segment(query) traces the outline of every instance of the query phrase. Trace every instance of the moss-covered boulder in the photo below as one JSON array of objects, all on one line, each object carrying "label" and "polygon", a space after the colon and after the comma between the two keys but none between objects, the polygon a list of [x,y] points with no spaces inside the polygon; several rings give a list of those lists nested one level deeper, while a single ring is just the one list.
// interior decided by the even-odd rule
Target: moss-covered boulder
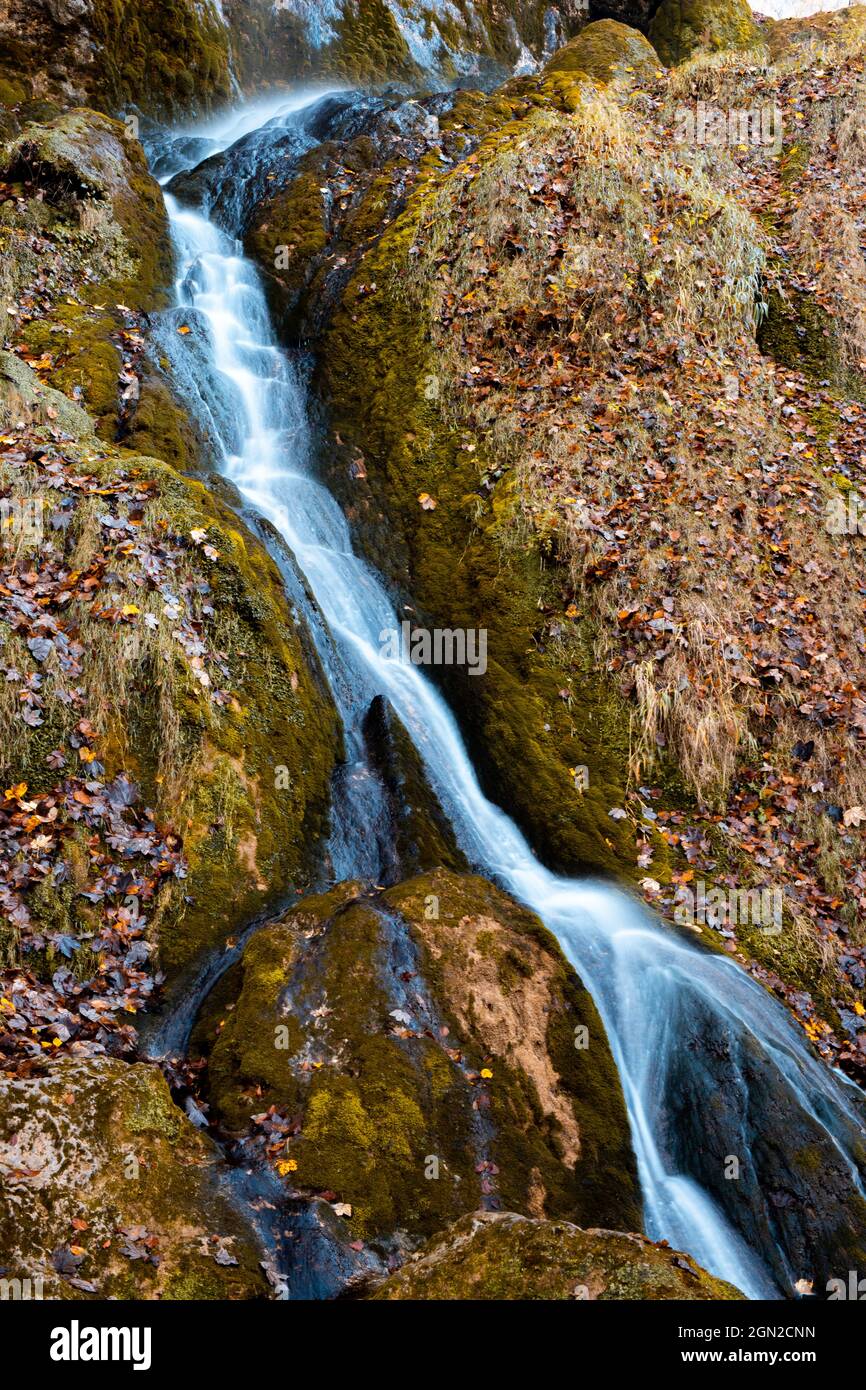
[{"label": "moss-covered boulder", "polygon": [[567,1222],[531,1220],[512,1213],[481,1213],[465,1218],[434,1240],[372,1294],[378,1300],[638,1300],[725,1301],[744,1298],[735,1287],[706,1273],[687,1256],[638,1236],[603,1230],[583,1230]]},{"label": "moss-covered boulder", "polygon": [[593,1003],[539,919],[484,881],[439,870],[380,893],[345,884],[325,897],[307,899],[277,925],[263,929],[248,945],[241,963],[212,996],[196,1028],[194,1044],[208,1060],[209,1097],[217,1112],[235,1131],[273,1106],[292,1120],[277,1166],[295,1184],[312,1193],[328,1192],[357,1235],[369,1239],[405,1230],[413,1237],[428,1236],[461,1213],[491,1206],[631,1228],[639,1226],[640,1205],[626,1116],[617,1074]]},{"label": "moss-covered boulder", "polygon": [[582,74],[605,83],[615,77],[631,78],[652,77],[659,69],[659,59],[655,49],[638,30],[612,19],[605,19],[591,23],[552,57],[544,67],[544,75],[559,74]]},{"label": "moss-covered boulder", "polygon": [[151,453],[188,469],[198,457],[197,443],[157,366],[150,364],[140,384],[144,347],[140,316],[164,305],[172,270],[172,257],[162,193],[148,171],[143,150],[122,124],[91,110],[76,109],[42,122],[30,122],[0,148],[0,170],[11,191],[0,210],[0,241],[12,254],[4,259],[0,280],[3,288],[2,321],[20,353],[36,365],[42,379],[85,407],[96,418],[98,433],[111,441],[124,432],[140,452]]},{"label": "moss-covered boulder", "polygon": [[177,1109],[159,1069],[104,1059],[93,1061],[62,1060],[47,1077],[22,1081],[0,1080],[0,1272],[5,1280],[31,1280],[32,1296],[59,1299],[244,1299],[268,1296],[268,1287],[259,1265],[263,1255],[251,1226],[229,1200],[218,1169],[218,1148]]},{"label": "moss-covered boulder", "polygon": [[168,117],[195,110],[205,110],[230,96],[229,33],[220,5],[209,0],[62,0],[15,0],[5,7],[0,27],[0,98],[9,105],[48,95],[65,104],[83,102],[109,112],[130,104],[146,112]]},{"label": "moss-covered boulder", "polygon": [[[0,460],[0,480],[38,498],[49,484],[64,524],[57,534],[67,565],[77,565],[69,588],[57,566],[57,543],[44,538],[30,558],[44,578],[39,629],[11,625],[14,610],[6,611],[0,633],[0,661],[21,678],[40,670],[39,714],[24,720],[16,685],[6,683],[2,764],[6,784],[25,783],[31,796],[50,796],[59,776],[82,766],[77,728],[86,714],[89,747],[107,782],[122,773],[136,785],[140,798],[182,840],[186,874],[158,897],[147,932],[165,969],[175,974],[264,910],[304,887],[329,821],[330,779],[340,745],[338,720],[304,625],[288,605],[279,571],[263,547],[220,497],[157,460],[103,448],[96,441],[55,444],[50,417],[31,461],[22,468],[10,435],[6,449],[16,460]],[[19,363],[14,381],[0,383],[7,425],[38,413],[43,399],[32,372]],[[89,910],[76,891],[88,887],[85,863],[51,906],[73,939],[88,931]],[[69,699],[60,659],[66,639],[77,643],[77,694]],[[25,643],[47,624],[54,644],[35,662]],[[4,552],[6,583],[20,588],[15,553]]]},{"label": "moss-covered boulder", "polygon": [[758,46],[764,41],[747,0],[663,0],[649,24],[648,34],[653,45],[666,66],[674,66],[684,62],[699,50],[714,51],[746,49]]}]

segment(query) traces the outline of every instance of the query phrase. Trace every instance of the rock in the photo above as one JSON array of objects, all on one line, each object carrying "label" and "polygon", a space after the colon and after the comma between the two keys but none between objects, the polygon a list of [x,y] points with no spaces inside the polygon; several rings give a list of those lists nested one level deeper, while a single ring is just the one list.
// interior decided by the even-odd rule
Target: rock
[{"label": "rock", "polygon": [[329,1191],[350,1210],[349,1227],[365,1239],[392,1237],[400,1229],[416,1240],[480,1204],[628,1227],[638,1225],[640,1205],[626,1117],[616,1072],[595,1007],[537,917],[482,880],[439,870],[380,893],[345,884],[325,897],[307,899],[275,926],[262,929],[248,944],[241,964],[208,1001],[193,1042],[208,1059],[209,1096],[217,1111],[236,1132],[271,1105],[300,1120],[299,1131],[285,1146],[292,1183],[311,1193]]},{"label": "rock", "polygon": [[89,0],[43,0],[44,6],[55,23],[62,26],[71,24],[83,18],[89,11]]},{"label": "rock", "polygon": [[[2,766],[8,782],[25,781],[33,794],[50,792],[57,778],[45,758],[57,746],[69,750],[68,738],[85,708],[93,724],[106,783],[123,772],[135,785],[138,804],[154,806],[161,823],[176,825],[187,869],[153,911],[147,936],[172,979],[305,881],[328,823],[330,780],[340,745],[339,724],[308,636],[289,608],[278,569],[261,544],[226,505],[201,483],[185,479],[157,460],[90,447],[86,468],[99,471],[108,492],[120,469],[133,469],[140,484],[152,489],[153,510],[138,530],[142,546],[174,549],[182,564],[172,564],[176,608],[158,596],[151,605],[134,586],[140,560],[119,558],[116,585],[132,584],[133,615],[125,625],[129,640],[121,645],[98,615],[73,603],[65,617],[80,620],[82,700],[70,708],[48,697],[40,729],[15,726],[3,749]],[[112,534],[77,507],[76,495],[54,482],[58,499],[70,507],[61,537],[70,554],[76,545],[112,545]],[[74,938],[87,929],[88,913],[71,880],[63,892],[32,904],[35,922],[48,912]],[[203,585],[207,612],[193,619],[189,585]]]},{"label": "rock", "polygon": [[616,76],[632,80],[641,76],[652,77],[659,68],[658,54],[640,32],[612,19],[605,19],[591,23],[574,39],[557,52],[545,66],[544,75],[566,73],[571,74],[582,73],[605,83]]},{"label": "rock", "polygon": [[662,0],[648,28],[649,38],[666,66],[674,66],[685,61],[698,51],[714,51],[744,49],[758,46],[764,41],[747,0]]},{"label": "rock", "polygon": [[369,759],[384,783],[388,795],[390,820],[383,837],[383,863],[392,858],[393,870],[389,882],[441,866],[459,870],[468,868],[465,857],[457,846],[454,830],[429,786],[422,762],[405,728],[387,700],[379,695],[371,705],[364,723],[364,737]]},{"label": "rock", "polygon": [[130,137],[122,124],[90,111],[71,111],[42,123],[30,121],[0,149],[0,169],[5,180],[18,188],[22,199],[4,204],[0,220],[18,239],[20,253],[0,270],[3,315],[44,261],[47,240],[63,248],[65,283],[55,274],[53,304],[38,316],[24,317],[17,327],[18,340],[30,355],[50,361],[47,383],[78,399],[96,417],[99,433],[114,440],[121,419],[118,380],[122,366],[122,332],[129,332],[128,313],[155,309],[165,303],[165,290],[171,276],[172,256],[161,191],[148,172],[141,145]]},{"label": "rock", "polygon": [[[201,441],[171,393],[166,374],[145,356],[143,314],[163,304],[172,261],[160,189],[147,172],[141,148],[119,123],[92,111],[75,111],[22,128],[0,151],[0,166],[19,196],[3,203],[0,222],[22,250],[0,266],[0,300],[15,353],[0,362],[0,407],[7,429],[23,425],[22,443],[43,439],[28,468],[29,487],[48,487],[62,525],[45,536],[71,562],[81,544],[88,555],[111,554],[112,588],[126,588],[123,605],[115,606],[106,591],[94,605],[75,597],[56,617],[76,624],[81,647],[80,693],[65,703],[48,692],[38,723],[28,728],[14,710],[0,761],[14,784],[25,781],[33,794],[52,794],[59,776],[46,759],[60,745],[66,777],[77,752],[67,743],[85,712],[92,724],[106,783],[123,774],[135,787],[136,806],[147,806],[183,847],[184,868],[142,912],[148,946],[174,981],[258,914],[304,886],[327,828],[331,776],[342,742],[338,720],[307,630],[287,600],[281,576],[261,544],[219,495],[175,471],[198,465]],[[31,903],[34,923],[50,920],[60,937],[77,941],[92,923],[79,892],[89,863],[85,852],[79,881]],[[136,542],[121,550],[129,477],[136,478],[153,506],[137,517]],[[74,468],[105,485],[103,509],[82,505]],[[45,471],[66,436],[60,478]],[[32,281],[41,283],[38,317],[29,311]],[[40,379],[22,357],[38,363]],[[17,638],[3,652],[12,660]]]},{"label": "rock", "polygon": [[866,1259],[866,1203],[845,1154],[862,1154],[866,1107],[862,1094],[852,1087],[847,1133],[837,1126],[832,1134],[810,1112],[812,1096],[799,1097],[782,1084],[775,1062],[754,1038],[726,1024],[693,998],[671,1022],[683,1044],[663,1085],[668,1121],[668,1140],[677,1170],[691,1175],[710,1193],[787,1293],[799,1277],[825,1290],[828,1280],[863,1264]]},{"label": "rock", "polygon": [[638,1236],[597,1229],[584,1230],[567,1222],[534,1220],[510,1213],[479,1213],[461,1220],[425,1247],[371,1295],[376,1300],[591,1300],[620,1301],[631,1300],[736,1301],[744,1297],[735,1287],[706,1273],[685,1255]]},{"label": "rock", "polygon": [[108,1060],[86,1061],[60,1060],[47,1077],[22,1081],[0,1080],[0,1265],[4,1278],[41,1280],[44,1298],[81,1299],[91,1295],[104,1299],[243,1299],[267,1296],[267,1284],[259,1266],[262,1254],[251,1226],[228,1199],[219,1170],[220,1151],[174,1106],[165,1080],[157,1068]]},{"label": "rock", "polygon": [[97,447],[93,420],[84,409],[59,391],[44,385],[29,366],[11,352],[3,351],[0,355],[0,429],[7,431],[25,422],[39,428],[52,426],[78,443],[87,442]]},{"label": "rock", "polygon": [[209,107],[229,97],[229,31],[214,0],[137,0],[118,9],[112,0],[41,0],[36,6],[29,0],[11,0],[0,19],[0,89],[4,100],[17,102],[37,93],[111,112],[133,104],[138,111],[170,116]]}]

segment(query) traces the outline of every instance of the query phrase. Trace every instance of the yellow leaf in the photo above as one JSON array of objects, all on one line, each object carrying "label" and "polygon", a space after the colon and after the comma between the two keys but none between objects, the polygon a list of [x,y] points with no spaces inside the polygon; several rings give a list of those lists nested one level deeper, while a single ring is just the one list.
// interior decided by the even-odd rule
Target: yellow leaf
[{"label": "yellow leaf", "polygon": [[27,783],[23,782],[9,788],[4,793],[5,800],[17,800],[24,796],[27,790]]},{"label": "yellow leaf", "polygon": [[866,1016],[866,1009],[858,1000],[853,1006],[854,1012],[859,1016]]},{"label": "yellow leaf", "polygon": [[483,1079],[492,1079],[493,1073],[491,1069],[485,1068],[481,1070],[480,1075]]},{"label": "yellow leaf", "polygon": [[141,610],[136,604],[128,604],[123,607],[122,612],[123,616],[131,616],[138,615]]},{"label": "yellow leaf", "polygon": [[276,1166],[280,1176],[285,1176],[290,1173],[296,1171],[298,1167],[297,1161],[293,1159],[279,1160]]}]

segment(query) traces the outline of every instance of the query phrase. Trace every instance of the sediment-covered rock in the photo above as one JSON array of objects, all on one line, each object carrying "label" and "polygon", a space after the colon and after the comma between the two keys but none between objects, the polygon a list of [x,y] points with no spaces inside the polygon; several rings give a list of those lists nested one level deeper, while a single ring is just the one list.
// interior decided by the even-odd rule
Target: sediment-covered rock
[{"label": "sediment-covered rock", "polygon": [[595,1229],[583,1230],[567,1222],[531,1220],[512,1213],[479,1213],[462,1220],[432,1241],[371,1295],[378,1300],[640,1300],[729,1301],[744,1297],[731,1285],[709,1275],[689,1257],[639,1236]]},{"label": "sediment-covered rock", "polygon": [[58,1299],[245,1299],[269,1296],[260,1264],[263,1255],[250,1223],[229,1199],[220,1174],[218,1149],[175,1105],[158,1068],[110,1061],[59,1061],[48,1077],[25,1080],[0,1079],[0,1267],[4,1279],[30,1281],[31,1296]]},{"label": "sediment-covered rock", "polygon": [[625,1110],[615,1068],[593,1003],[536,917],[482,880],[439,870],[380,893],[345,884],[325,897],[307,899],[275,926],[263,929],[247,945],[242,962],[218,988],[201,1017],[193,1040],[208,1060],[208,1095],[217,1114],[238,1132],[253,1115],[281,1173],[306,1192],[325,1194],[363,1239],[382,1239],[402,1230],[414,1240],[483,1205],[633,1228],[639,1223],[639,1202]]}]

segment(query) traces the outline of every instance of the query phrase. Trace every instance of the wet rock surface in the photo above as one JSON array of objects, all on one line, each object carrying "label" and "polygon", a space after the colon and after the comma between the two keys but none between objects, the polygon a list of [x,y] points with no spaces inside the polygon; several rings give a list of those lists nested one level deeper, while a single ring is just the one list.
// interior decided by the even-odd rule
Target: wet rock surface
[{"label": "wet rock surface", "polygon": [[[715,1198],[754,1249],[760,1249],[781,1288],[789,1288],[803,1278],[819,1290],[863,1261],[866,1207],[857,1176],[839,1145],[780,1082],[771,1059],[754,1038],[725,1026],[695,1004],[677,1022],[683,1045],[666,1083],[669,1143],[677,1164],[697,1178]],[[852,1117],[846,1151],[866,1161],[862,1137],[866,1106],[861,1093],[851,1087]],[[701,1100],[711,1094],[709,1106]]]}]

